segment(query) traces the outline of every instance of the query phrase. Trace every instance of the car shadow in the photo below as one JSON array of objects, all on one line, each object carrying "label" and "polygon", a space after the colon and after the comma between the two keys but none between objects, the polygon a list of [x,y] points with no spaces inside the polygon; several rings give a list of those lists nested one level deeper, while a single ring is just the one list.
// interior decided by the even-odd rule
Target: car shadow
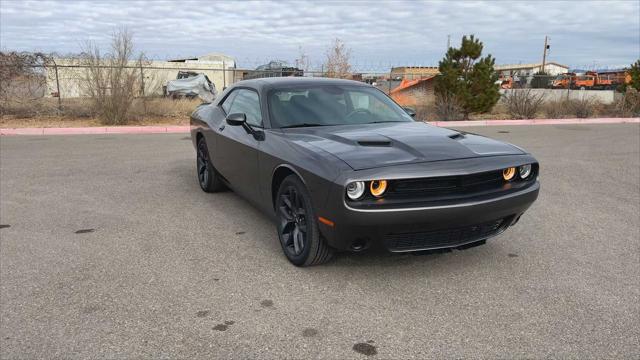
[{"label": "car shadow", "polygon": [[[254,206],[248,201],[230,190],[209,194],[202,192],[195,176],[195,163],[176,162],[173,166],[177,177],[176,182],[181,183],[185,191],[193,192],[203,196],[205,200],[202,204],[208,208],[204,211],[213,213],[223,205],[225,214],[228,218],[249,219],[244,223],[240,222],[237,231],[247,237],[247,241],[263,242],[259,247],[269,249],[262,256],[279,256],[286,262],[276,235],[275,226],[271,217]],[[392,253],[382,249],[370,249],[360,252],[337,252],[332,260],[323,265],[306,268],[313,272],[318,271],[322,272],[330,269],[353,268],[380,268],[409,267],[419,265],[431,267],[441,267],[447,264],[454,264],[457,268],[471,266],[476,266],[474,262],[481,261],[484,256],[477,255],[488,251],[497,251],[494,244],[490,241],[486,244],[462,250],[436,250],[405,253]],[[252,233],[261,235],[252,237]],[[247,229],[252,229],[247,235]],[[210,201],[213,197],[217,201]]]}]

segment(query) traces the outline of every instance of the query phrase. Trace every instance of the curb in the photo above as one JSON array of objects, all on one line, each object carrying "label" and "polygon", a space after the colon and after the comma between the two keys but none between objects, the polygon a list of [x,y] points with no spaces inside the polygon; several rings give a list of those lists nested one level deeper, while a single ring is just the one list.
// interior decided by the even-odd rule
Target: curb
[{"label": "curb", "polygon": [[[0,128],[0,136],[23,135],[66,135],[89,134],[148,134],[171,133],[188,133],[190,130],[190,125],[184,126],[122,126],[100,127],[58,128]],[[640,123],[640,118],[590,118],[586,119],[540,119],[518,120],[481,120],[459,121],[440,121],[426,122],[432,125],[443,127],[489,126],[507,126],[530,125],[585,124],[609,124]]]},{"label": "curb", "polygon": [[0,135],[4,136],[7,135],[66,135],[89,134],[147,134],[170,133],[188,133],[190,130],[190,126],[122,126],[100,127],[57,128],[0,128]]},{"label": "curb", "polygon": [[429,124],[442,127],[454,127],[477,126],[507,126],[530,125],[548,125],[571,124],[612,124],[635,123],[640,123],[640,118],[587,118],[583,119],[575,118],[573,119],[538,119],[516,120],[481,120],[459,121],[440,121],[428,122]]}]

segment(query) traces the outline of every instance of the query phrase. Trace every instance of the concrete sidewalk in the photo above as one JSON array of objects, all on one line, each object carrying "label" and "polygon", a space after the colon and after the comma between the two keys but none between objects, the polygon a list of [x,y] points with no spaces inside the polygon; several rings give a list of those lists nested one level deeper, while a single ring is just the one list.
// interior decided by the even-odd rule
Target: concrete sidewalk
[{"label": "concrete sidewalk", "polygon": [[[144,134],[167,133],[189,133],[190,126],[120,126],[98,127],[56,128],[0,128],[0,135],[65,135],[88,134]],[[480,120],[458,121],[436,121],[427,123],[437,126],[448,127],[481,126],[527,125],[575,124],[607,124],[630,123],[640,123],[640,118],[589,118],[585,119],[540,119],[518,120]]]}]

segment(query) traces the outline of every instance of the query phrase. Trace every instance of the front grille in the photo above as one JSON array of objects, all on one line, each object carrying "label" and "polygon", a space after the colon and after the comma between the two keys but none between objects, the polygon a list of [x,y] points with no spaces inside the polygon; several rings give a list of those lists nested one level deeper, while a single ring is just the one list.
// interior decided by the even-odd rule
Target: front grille
[{"label": "front grille", "polygon": [[497,220],[463,227],[422,232],[403,233],[395,234],[385,234],[384,241],[387,248],[392,251],[405,251],[455,247],[475,241],[485,239],[498,234],[508,226],[508,218],[503,218]]},{"label": "front grille", "polygon": [[536,163],[532,165],[532,174],[526,179],[520,179],[517,175],[514,180],[508,182],[503,179],[502,170],[498,170],[462,175],[388,180],[388,188],[383,197],[377,199],[367,191],[362,199],[354,201],[346,199],[350,207],[362,209],[378,209],[444,205],[474,199],[481,200],[497,195],[504,195],[524,189],[535,183],[538,167]]},{"label": "front grille", "polygon": [[389,190],[388,196],[409,196],[418,194],[425,195],[432,193],[437,193],[438,195],[455,194],[462,194],[476,191],[501,188],[504,184],[501,171],[486,172],[462,176],[450,176],[430,178],[413,179],[393,181],[391,188]]}]

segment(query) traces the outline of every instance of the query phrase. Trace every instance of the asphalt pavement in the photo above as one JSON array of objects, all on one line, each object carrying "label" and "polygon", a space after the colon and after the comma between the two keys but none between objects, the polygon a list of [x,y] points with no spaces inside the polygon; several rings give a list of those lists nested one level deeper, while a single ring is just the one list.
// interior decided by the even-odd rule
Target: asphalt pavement
[{"label": "asphalt pavement", "polygon": [[340,254],[325,266],[294,268],[283,255],[270,219],[232,192],[205,194],[198,187],[195,170],[195,152],[186,134],[136,135],[15,136],[0,138],[0,358],[415,358],[640,358],[640,125],[562,125],[462,128],[520,145],[534,154],[541,163],[541,196],[516,226],[481,246],[462,251],[415,255],[378,253]]}]

